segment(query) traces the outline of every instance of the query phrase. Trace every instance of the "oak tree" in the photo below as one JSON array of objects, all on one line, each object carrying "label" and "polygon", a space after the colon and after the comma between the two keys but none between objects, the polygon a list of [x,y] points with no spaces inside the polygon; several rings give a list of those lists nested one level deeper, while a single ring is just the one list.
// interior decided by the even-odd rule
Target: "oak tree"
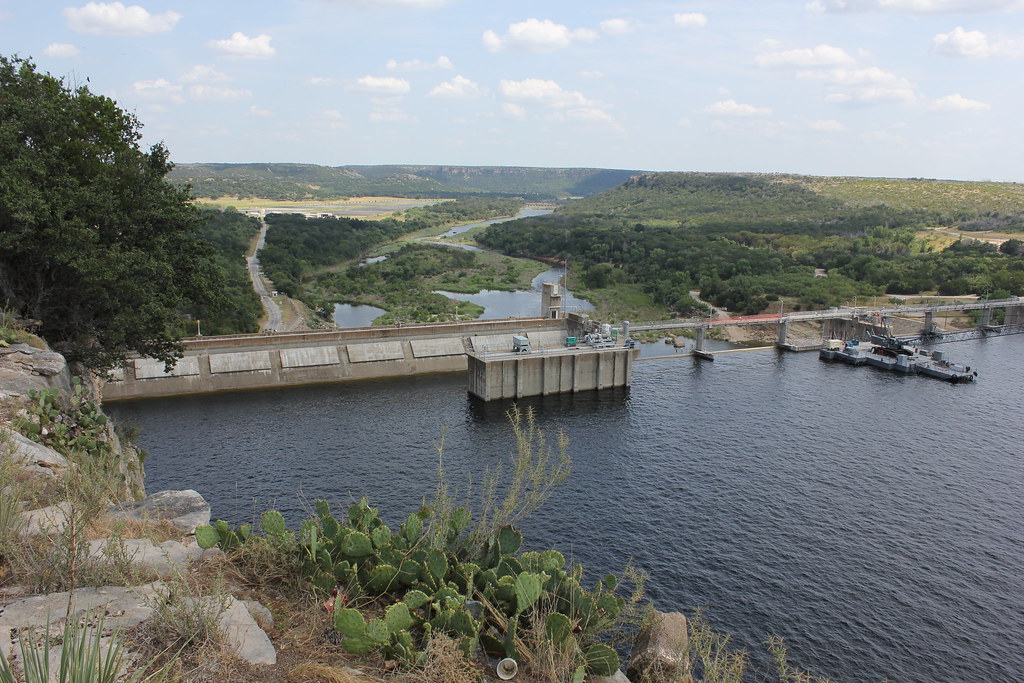
[{"label": "oak tree", "polygon": [[70,359],[100,370],[119,364],[133,352],[168,360],[179,353],[183,310],[193,305],[216,306],[221,285],[208,245],[196,237],[202,219],[187,188],[174,187],[164,179],[172,167],[167,150],[161,143],[141,150],[141,123],[110,99],[37,70],[31,60],[0,57],[0,302],[20,315],[41,322],[40,334]]}]

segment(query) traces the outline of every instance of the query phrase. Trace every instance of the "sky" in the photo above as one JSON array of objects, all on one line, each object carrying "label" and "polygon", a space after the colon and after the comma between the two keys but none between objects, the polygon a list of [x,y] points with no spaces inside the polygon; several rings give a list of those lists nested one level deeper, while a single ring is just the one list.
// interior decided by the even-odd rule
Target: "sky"
[{"label": "sky", "polygon": [[579,167],[1024,181],[1024,0],[715,0],[670,2],[637,0],[204,0],[101,2],[0,0],[0,55],[29,57],[44,71],[112,98],[143,122],[143,144],[165,143],[174,162],[283,162],[324,164],[414,164]]}]

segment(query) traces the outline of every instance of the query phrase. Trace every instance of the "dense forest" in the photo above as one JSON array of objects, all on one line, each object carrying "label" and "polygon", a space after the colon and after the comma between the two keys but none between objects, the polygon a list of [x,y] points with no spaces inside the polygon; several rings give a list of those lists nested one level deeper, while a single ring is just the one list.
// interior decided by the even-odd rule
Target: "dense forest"
[{"label": "dense forest", "polygon": [[[737,313],[758,313],[782,297],[793,306],[809,309],[839,305],[860,296],[930,292],[946,295],[981,294],[1000,296],[1024,293],[1024,260],[1019,255],[1019,242],[1006,242],[1001,251],[994,245],[968,239],[957,241],[941,251],[917,237],[919,230],[944,218],[938,213],[913,204],[891,206],[882,202],[846,202],[817,192],[786,177],[715,174],[647,174],[607,192],[569,206],[555,214],[489,227],[477,240],[484,245],[512,255],[566,259],[585,288],[599,289],[619,284],[635,285],[678,315],[694,315],[701,309],[688,293],[699,289],[704,299]],[[979,219],[984,214],[961,206],[951,208],[967,221]]]},{"label": "dense forest", "polygon": [[196,197],[256,197],[277,200],[329,200],[357,196],[384,196],[430,198],[463,198],[480,194],[521,198],[531,201],[547,201],[570,197],[586,196],[614,187],[629,178],[636,171],[578,168],[470,167],[454,166],[350,166],[330,167],[307,164],[194,164],[177,164],[168,177],[170,181],[190,187]]},{"label": "dense forest", "polygon": [[[255,332],[259,330],[259,320],[262,314],[262,306],[259,298],[253,289],[246,266],[245,256],[250,243],[259,231],[260,227],[258,220],[231,209],[223,211],[203,210],[204,223],[197,233],[199,238],[209,243],[213,248],[216,264],[223,277],[223,293],[227,299],[227,305],[212,309],[208,307],[196,307],[187,312],[194,318],[200,320],[204,334],[234,334]],[[188,324],[185,333],[187,337],[197,331]]]}]

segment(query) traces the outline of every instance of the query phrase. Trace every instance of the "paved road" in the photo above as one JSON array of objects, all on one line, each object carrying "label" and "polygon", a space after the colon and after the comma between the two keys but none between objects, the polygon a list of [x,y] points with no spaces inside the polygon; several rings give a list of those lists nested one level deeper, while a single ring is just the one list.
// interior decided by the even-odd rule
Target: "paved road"
[{"label": "paved road", "polygon": [[264,331],[274,332],[283,330],[283,317],[281,309],[272,298],[260,271],[260,263],[258,257],[259,250],[264,246],[268,225],[261,221],[261,231],[256,247],[252,256],[247,257],[247,264],[253,287],[260,297],[264,308],[267,314],[267,321],[263,327]]}]

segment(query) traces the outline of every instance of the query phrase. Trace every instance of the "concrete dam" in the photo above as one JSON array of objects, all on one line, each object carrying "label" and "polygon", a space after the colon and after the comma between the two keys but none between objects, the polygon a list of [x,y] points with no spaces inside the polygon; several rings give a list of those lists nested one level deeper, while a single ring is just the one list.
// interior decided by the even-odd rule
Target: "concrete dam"
[{"label": "concrete dam", "polygon": [[[319,332],[302,332],[195,338],[184,340],[185,355],[168,371],[162,362],[151,358],[134,358],[123,368],[111,372],[103,387],[103,399],[108,401],[403,376],[468,370],[471,355],[478,362],[497,362],[499,390],[474,392],[482,398],[511,398],[560,391],[577,391],[627,385],[630,374],[622,365],[625,359],[618,359],[618,370],[610,370],[612,361],[605,361],[601,371],[601,361],[542,361],[548,352],[564,355],[566,336],[582,336],[588,319],[573,314],[563,317],[536,317],[446,324],[361,328]],[[514,335],[529,338],[533,351],[530,355],[511,354]],[[530,378],[533,366],[546,371],[539,381]],[[594,355],[598,350],[578,349],[576,355]],[[509,387],[511,373],[518,373]],[[603,349],[604,355],[613,349]]]}]

